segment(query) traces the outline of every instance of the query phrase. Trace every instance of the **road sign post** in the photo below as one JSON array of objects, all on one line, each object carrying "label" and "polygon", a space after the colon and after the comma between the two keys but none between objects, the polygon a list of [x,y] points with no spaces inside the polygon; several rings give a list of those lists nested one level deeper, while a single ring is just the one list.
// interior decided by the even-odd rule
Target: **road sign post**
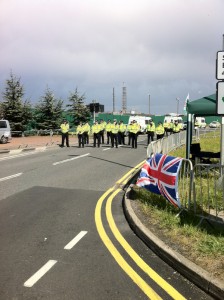
[{"label": "road sign post", "polygon": [[224,51],[219,51],[217,52],[216,67],[216,76],[217,80],[224,80]]}]

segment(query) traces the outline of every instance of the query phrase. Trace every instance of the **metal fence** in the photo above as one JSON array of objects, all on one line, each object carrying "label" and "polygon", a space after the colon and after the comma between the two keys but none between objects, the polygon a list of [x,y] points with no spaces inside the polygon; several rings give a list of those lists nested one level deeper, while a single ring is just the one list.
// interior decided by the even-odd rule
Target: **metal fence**
[{"label": "metal fence", "polygon": [[[181,203],[184,208],[198,216],[203,220],[205,219],[211,221],[219,222],[224,226],[224,174],[224,167],[219,164],[206,164],[198,163],[193,166],[192,161],[184,158],[178,176],[178,192]],[[181,132],[150,143],[147,148],[147,157],[150,157],[152,154],[159,153],[167,154],[171,151],[186,144],[186,131]],[[200,139],[199,131],[196,131],[194,137],[196,140]],[[214,136],[219,133],[214,131]],[[203,130],[202,135],[207,134]]]}]

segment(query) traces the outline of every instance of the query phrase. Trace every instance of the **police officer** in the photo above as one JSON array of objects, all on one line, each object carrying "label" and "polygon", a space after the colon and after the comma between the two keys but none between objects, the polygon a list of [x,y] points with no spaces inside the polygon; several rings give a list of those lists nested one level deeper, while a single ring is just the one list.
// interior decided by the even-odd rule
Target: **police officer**
[{"label": "police officer", "polygon": [[124,124],[123,123],[122,119],[119,123],[119,127],[118,138],[118,142],[121,146],[121,144],[124,145],[125,145],[125,139],[126,125]]},{"label": "police officer", "polygon": [[84,146],[84,131],[85,129],[83,124],[82,123],[81,121],[77,127],[77,128],[76,132],[77,130],[78,140],[79,148],[81,148],[81,144],[83,148]]},{"label": "police officer", "polygon": [[173,133],[179,133],[181,128],[179,122],[178,124],[178,120],[175,120],[174,122],[173,129]]},{"label": "police officer", "polygon": [[111,126],[111,145],[112,149],[114,146],[114,142],[116,146],[117,149],[118,147],[118,137],[119,125],[118,125],[116,120],[114,120],[113,124]]},{"label": "police officer", "polygon": [[64,147],[64,142],[66,139],[66,146],[69,147],[69,124],[66,119],[64,119],[62,124],[60,125],[62,136],[62,140],[61,147]]},{"label": "police officer", "polygon": [[154,140],[155,128],[155,124],[151,118],[149,121],[149,124],[147,124],[146,131],[148,138],[148,144],[152,141]]},{"label": "police officer", "polygon": [[110,118],[107,122],[106,127],[105,125],[105,129],[107,134],[107,144],[109,144],[111,139],[111,124],[112,126]]},{"label": "police officer", "polygon": [[130,146],[132,138],[131,128],[133,123],[133,121],[131,121],[127,126],[128,141],[128,145]]},{"label": "police officer", "polygon": [[169,125],[166,119],[163,124],[165,136],[168,136]]},{"label": "police officer", "polygon": [[97,120],[96,120],[92,127],[92,130],[94,142],[93,147],[96,147],[96,141],[99,148],[100,147],[101,137],[100,135],[101,127]]},{"label": "police officer", "polygon": [[137,150],[137,140],[138,134],[140,130],[140,126],[134,119],[132,126],[131,125],[131,130],[132,136],[131,134],[132,140],[132,148],[136,148]]},{"label": "police officer", "polygon": [[158,126],[156,127],[155,132],[157,136],[157,140],[158,140],[164,137],[164,128],[162,124],[162,122],[158,122]]},{"label": "police officer", "polygon": [[89,144],[89,138],[90,130],[90,126],[88,122],[86,121],[85,125],[84,126],[84,134],[83,132],[84,138],[84,144]]}]

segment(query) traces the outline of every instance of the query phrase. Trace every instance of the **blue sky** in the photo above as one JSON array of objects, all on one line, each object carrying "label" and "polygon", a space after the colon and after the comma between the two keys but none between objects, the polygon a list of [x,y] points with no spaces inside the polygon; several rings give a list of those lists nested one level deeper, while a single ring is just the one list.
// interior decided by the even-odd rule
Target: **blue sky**
[{"label": "blue sky", "polygon": [[223,18],[224,0],[99,0],[18,0],[0,0],[0,93],[4,90],[5,82],[11,71],[20,78],[25,90],[25,98],[36,104],[48,86],[54,93],[57,98],[63,99],[66,104],[69,94],[77,87],[80,94],[85,94],[87,104],[95,100],[105,105],[105,111],[111,111],[113,107],[113,87],[115,91],[115,106],[118,112],[122,107],[122,88],[125,84],[127,91],[127,111],[149,112],[149,93],[150,95],[150,111],[154,114],[162,114],[177,111],[177,98],[179,98],[179,113],[189,92],[190,101],[214,93],[216,86],[215,70],[216,64],[216,52],[222,50],[223,45],[224,23]]}]

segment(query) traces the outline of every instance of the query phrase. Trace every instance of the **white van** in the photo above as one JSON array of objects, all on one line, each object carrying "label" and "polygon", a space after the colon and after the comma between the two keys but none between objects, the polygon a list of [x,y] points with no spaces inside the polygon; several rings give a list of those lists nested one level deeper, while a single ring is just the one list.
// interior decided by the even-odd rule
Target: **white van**
[{"label": "white van", "polygon": [[145,116],[140,116],[134,115],[136,116],[130,116],[129,119],[128,125],[129,124],[134,120],[140,125],[141,129],[141,133],[145,133],[146,131],[147,124],[149,124],[149,121],[153,118]]},{"label": "white van", "polygon": [[8,120],[2,120],[4,119],[0,120],[0,143],[3,143],[4,144],[8,142],[11,138],[11,130],[10,125]]},{"label": "white van", "polygon": [[206,124],[205,119],[204,117],[196,117],[195,122],[196,122],[198,123],[198,127],[201,128],[205,129],[206,128]]},{"label": "white van", "polygon": [[177,120],[180,125],[182,131],[184,129],[184,125],[182,117],[174,113],[170,113],[170,114],[165,115],[164,120],[164,122],[169,123],[172,121],[173,121],[173,122]]}]

